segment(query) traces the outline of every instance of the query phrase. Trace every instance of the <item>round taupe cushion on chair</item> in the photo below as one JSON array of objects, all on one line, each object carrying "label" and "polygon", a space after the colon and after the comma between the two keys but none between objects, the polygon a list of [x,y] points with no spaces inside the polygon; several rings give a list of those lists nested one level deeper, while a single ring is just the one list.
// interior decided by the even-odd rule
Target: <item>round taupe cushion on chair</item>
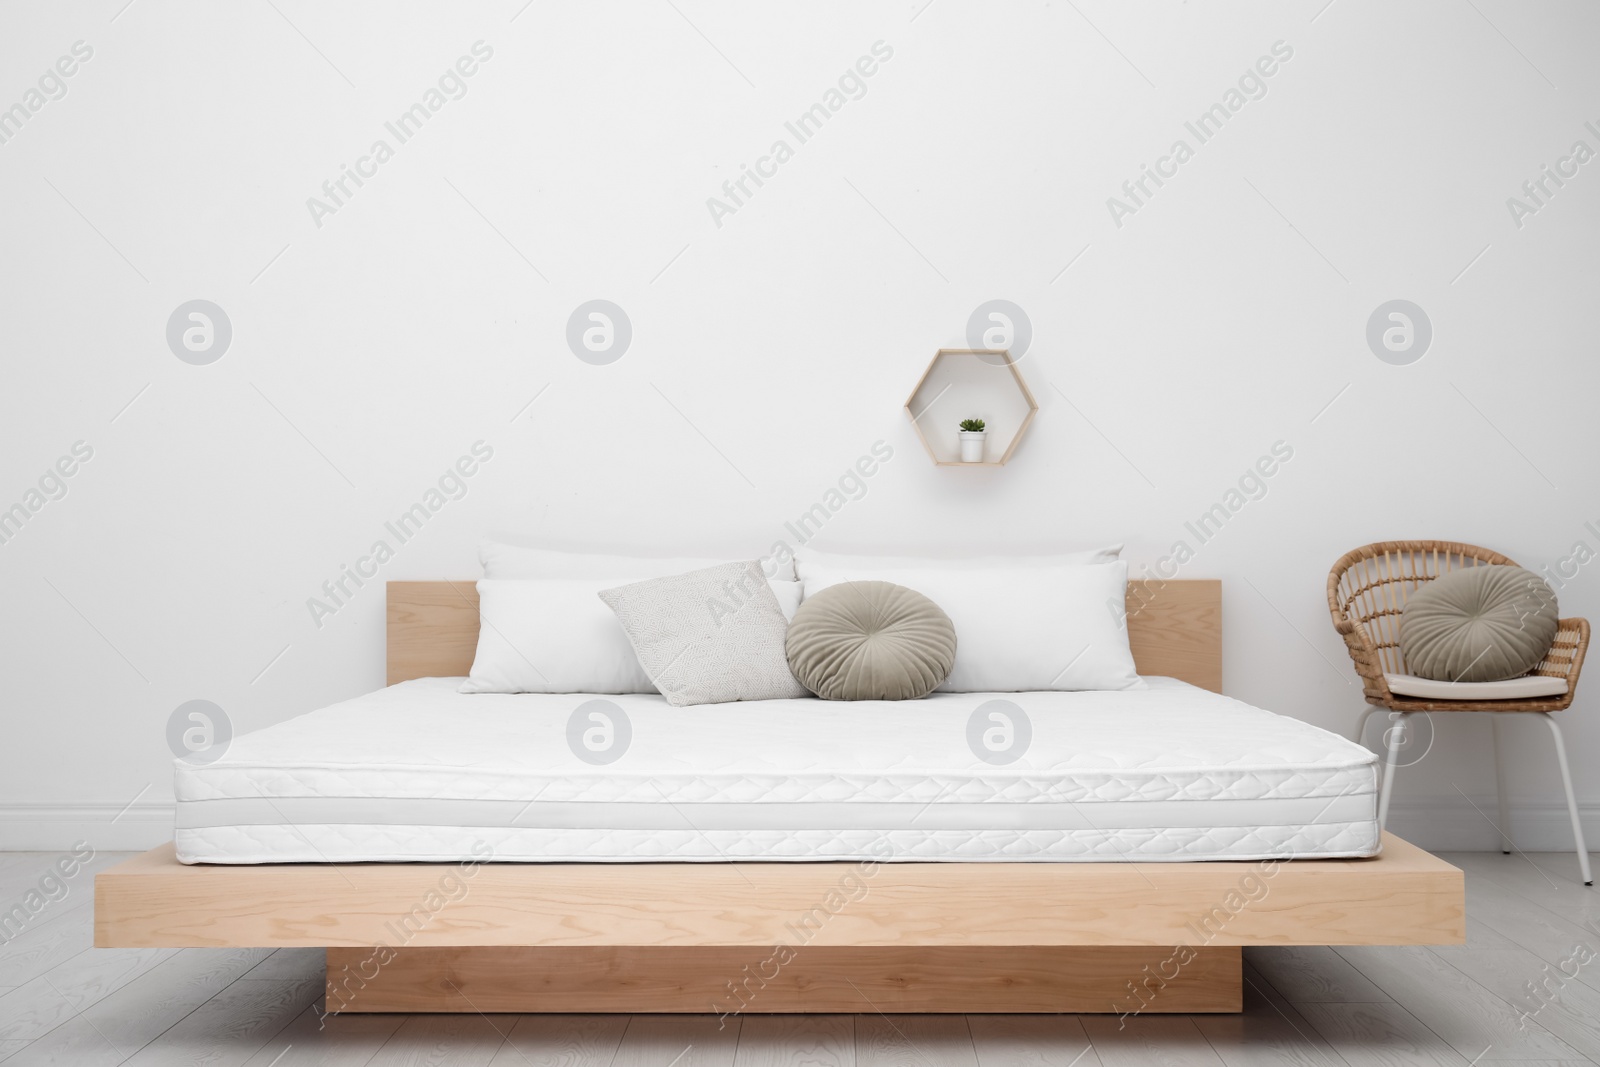
[{"label": "round taupe cushion on chair", "polygon": [[848,581],[827,588],[802,602],[787,630],[786,649],[790,670],[803,686],[826,700],[897,700],[922,698],[947,679],[955,662],[956,634],[949,617],[927,597],[909,588],[882,581]]},{"label": "round taupe cushion on chair", "polygon": [[1555,594],[1538,575],[1516,566],[1492,565],[1466,568],[1445,574],[1424,585],[1408,601],[1401,614],[1399,644],[1407,672],[1423,678],[1455,682],[1491,682],[1523,676],[1543,659],[1557,633],[1558,613]]}]

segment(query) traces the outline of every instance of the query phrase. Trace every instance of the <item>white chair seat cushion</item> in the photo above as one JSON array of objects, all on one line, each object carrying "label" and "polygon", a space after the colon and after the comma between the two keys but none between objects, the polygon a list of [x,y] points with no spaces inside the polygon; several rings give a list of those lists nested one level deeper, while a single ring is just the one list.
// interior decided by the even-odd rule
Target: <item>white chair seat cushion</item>
[{"label": "white chair seat cushion", "polygon": [[1566,695],[1568,686],[1566,679],[1534,675],[1528,675],[1510,679],[1488,682],[1453,682],[1427,679],[1408,674],[1385,673],[1385,678],[1391,692],[1397,695],[1443,701],[1473,701],[1535,699]]}]

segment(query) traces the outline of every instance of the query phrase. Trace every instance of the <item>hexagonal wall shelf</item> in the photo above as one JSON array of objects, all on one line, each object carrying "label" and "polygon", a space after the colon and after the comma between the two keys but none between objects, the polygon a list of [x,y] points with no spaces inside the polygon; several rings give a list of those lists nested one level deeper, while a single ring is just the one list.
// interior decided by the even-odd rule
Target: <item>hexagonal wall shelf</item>
[{"label": "hexagonal wall shelf", "polygon": [[[938,466],[991,467],[1008,463],[1037,411],[1037,405],[1008,350],[939,349],[905,404],[907,415],[929,455]],[[985,460],[979,464],[960,461],[958,423],[967,418],[983,418],[987,434]]]}]

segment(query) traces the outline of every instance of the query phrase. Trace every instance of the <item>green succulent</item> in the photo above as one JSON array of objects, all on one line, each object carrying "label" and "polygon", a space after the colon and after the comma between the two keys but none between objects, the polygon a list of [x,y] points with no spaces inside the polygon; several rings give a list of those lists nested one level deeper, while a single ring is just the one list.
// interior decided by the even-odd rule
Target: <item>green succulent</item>
[{"label": "green succulent", "polygon": [[985,421],[981,419],[967,419],[962,421],[959,425],[960,430],[964,432],[983,432],[985,429]]}]

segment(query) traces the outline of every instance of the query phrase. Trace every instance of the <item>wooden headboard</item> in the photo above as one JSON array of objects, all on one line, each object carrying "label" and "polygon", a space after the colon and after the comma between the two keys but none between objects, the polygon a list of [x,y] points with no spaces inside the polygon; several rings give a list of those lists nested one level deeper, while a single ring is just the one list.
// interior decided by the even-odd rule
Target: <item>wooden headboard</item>
[{"label": "wooden headboard", "polygon": [[[1222,692],[1221,587],[1220,580],[1178,580],[1170,581],[1129,581],[1127,600],[1129,640],[1139,674],[1173,676],[1214,692]],[[387,583],[387,685],[421,677],[467,676],[474,658],[479,626],[477,591],[473,580],[453,581],[392,581]]]}]

